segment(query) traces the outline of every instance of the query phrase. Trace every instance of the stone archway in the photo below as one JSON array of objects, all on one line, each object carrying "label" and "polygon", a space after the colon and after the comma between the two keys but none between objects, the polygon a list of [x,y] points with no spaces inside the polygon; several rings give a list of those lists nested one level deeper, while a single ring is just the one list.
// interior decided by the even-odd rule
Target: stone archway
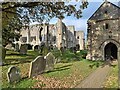
[{"label": "stone archway", "polygon": [[102,59],[105,60],[105,48],[108,44],[108,48],[111,42],[113,46],[114,45],[115,45],[114,48],[116,45],[117,49],[117,59],[119,59],[120,58],[119,54],[119,50],[118,50],[120,47],[120,43],[113,39],[109,39],[105,40],[100,46],[100,49],[102,52],[101,51]]},{"label": "stone archway", "polygon": [[118,59],[118,55],[117,54],[118,50],[117,46],[113,43],[111,43],[111,42],[107,44],[104,48],[104,56],[105,60],[108,59]]}]

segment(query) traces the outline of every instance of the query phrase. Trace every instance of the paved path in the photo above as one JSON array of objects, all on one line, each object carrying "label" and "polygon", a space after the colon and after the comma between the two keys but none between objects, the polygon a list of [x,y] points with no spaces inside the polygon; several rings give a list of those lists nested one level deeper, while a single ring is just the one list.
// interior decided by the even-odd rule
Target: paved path
[{"label": "paved path", "polygon": [[91,74],[84,80],[76,87],[74,88],[102,88],[102,84],[103,86],[105,79],[106,81],[106,78],[109,73],[110,69],[109,65],[107,65],[103,67],[100,67],[95,71]]}]

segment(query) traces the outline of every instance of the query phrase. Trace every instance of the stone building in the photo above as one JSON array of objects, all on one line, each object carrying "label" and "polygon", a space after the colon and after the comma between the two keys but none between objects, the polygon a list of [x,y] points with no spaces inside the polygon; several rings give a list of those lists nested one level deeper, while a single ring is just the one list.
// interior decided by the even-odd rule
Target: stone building
[{"label": "stone building", "polygon": [[67,30],[68,28],[67,32],[68,38],[68,43],[67,41],[68,45],[68,48],[76,47],[76,43],[75,32],[75,28],[72,24],[71,26],[67,26]]},{"label": "stone building", "polygon": [[78,49],[80,50],[84,50],[85,48],[85,43],[84,32],[82,31],[75,31],[76,35],[75,34],[76,42],[76,47],[80,48]]},{"label": "stone building", "polygon": [[20,34],[21,32],[22,37],[21,35],[19,42],[20,40],[19,44],[28,44],[32,45],[33,49],[35,48],[33,47],[40,45],[42,41],[43,42],[46,44],[47,44],[51,45],[49,44],[55,45],[56,43],[56,33],[58,33],[54,30],[56,30],[56,25],[52,24],[48,25],[43,24],[45,25],[35,24],[37,25],[33,25],[27,26],[22,28]]},{"label": "stone building", "polygon": [[96,12],[89,18],[88,23],[88,27],[87,34],[88,32],[87,39],[87,44],[88,54],[86,58],[92,60],[104,60],[108,59],[112,57],[115,59],[116,59],[120,58],[119,53],[120,55],[119,51],[120,45],[120,25],[119,27],[120,19],[120,7],[117,6],[110,2],[106,1],[96,10]]},{"label": "stone building", "polygon": [[56,43],[59,50],[62,46],[63,48],[66,47],[67,49],[68,45],[67,40],[68,42],[67,36],[68,38],[67,33],[67,28],[65,24],[63,23],[61,19],[58,19],[58,21],[56,25],[58,26],[56,26],[57,28],[56,32],[57,32],[56,36],[57,42]]},{"label": "stone building", "polygon": [[[81,42],[81,38],[83,40],[84,37],[83,32],[76,31],[78,32],[76,33],[78,34],[75,34],[76,30],[75,32],[75,27],[71,25],[72,26],[67,26],[61,21],[63,20],[58,19],[58,20],[56,24],[52,24],[46,25],[45,24],[41,25],[39,24],[27,26],[22,28],[21,31],[21,36],[19,42],[19,44],[28,44],[32,45],[33,50],[35,47],[40,45],[42,41],[43,42],[47,45],[52,46],[50,45],[57,47],[59,50],[61,47],[66,48],[76,47],[76,43],[80,45],[80,49],[82,50],[84,45],[83,46],[83,42]],[[78,38],[76,41],[76,37],[75,35],[76,35],[80,37],[79,41]]]}]

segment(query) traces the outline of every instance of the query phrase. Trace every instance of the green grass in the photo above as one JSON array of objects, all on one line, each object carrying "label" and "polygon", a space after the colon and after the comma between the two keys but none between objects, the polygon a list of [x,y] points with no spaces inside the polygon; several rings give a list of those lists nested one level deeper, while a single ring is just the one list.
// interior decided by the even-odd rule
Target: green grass
[{"label": "green grass", "polygon": [[108,88],[118,88],[118,65],[114,66],[116,67],[111,67],[111,69],[110,74],[109,74],[105,83],[105,87]]},{"label": "green grass", "polygon": [[36,58],[39,54],[36,50],[36,52],[31,50],[29,50],[26,55],[20,55],[19,52],[9,51],[6,52],[5,63],[6,64],[13,64],[16,63],[14,64],[19,63],[17,64],[21,63],[24,63],[29,62]]},{"label": "green grass", "polygon": [[[28,78],[30,66],[30,62],[36,58],[39,54],[38,52],[34,51],[28,51],[27,55],[19,55],[19,53],[17,52],[11,51],[7,51],[6,60],[5,59],[5,64],[6,65],[2,66],[2,81],[3,83],[2,88],[20,88],[33,87],[38,81],[34,79],[30,79]],[[83,59],[79,61],[75,61],[73,60],[72,62],[72,57],[70,56],[65,56],[65,58],[67,57],[71,58],[71,62],[63,63],[58,63],[55,65],[55,69],[53,71],[47,72],[46,72],[43,74],[42,75],[48,78],[55,78],[59,80],[64,83],[64,81],[70,85],[70,86],[72,85],[73,86],[78,84],[79,83],[92,72],[98,67],[95,66],[92,68],[89,67],[89,65],[97,63],[95,62],[94,62]],[[8,70],[9,67],[13,65],[19,67],[21,71],[21,79],[22,77],[21,81],[15,84],[9,84],[7,80],[7,76],[6,74]]]},{"label": "green grass", "polygon": [[7,82],[6,84],[4,83],[3,82],[4,86],[3,84],[2,88],[32,88],[32,86],[36,83],[34,82],[38,82],[36,80],[32,79],[25,79],[17,83],[8,84]]},{"label": "green grass", "polygon": [[29,87],[36,82],[34,81],[36,80],[28,79],[28,75],[29,71],[30,63],[22,63],[24,64],[20,64],[14,65],[20,68],[21,72],[21,78],[24,78],[20,80],[22,81],[18,82],[18,84],[12,84],[12,85],[8,83],[7,78],[7,74],[6,74],[8,70],[9,67],[13,65],[11,65],[3,66],[2,69],[2,80],[3,84],[2,87],[4,88],[8,88],[8,87],[12,88],[11,87],[18,88],[22,87],[21,88]]},{"label": "green grass", "polygon": [[67,63],[57,63],[59,64],[55,65],[55,69],[51,72],[45,73],[44,76],[52,78],[55,78],[62,81],[65,81],[61,83],[65,83],[65,82],[69,84],[69,86],[72,86],[73,87],[80,83],[82,80],[95,70],[96,70],[97,67],[90,68],[89,65],[93,63],[94,62],[91,62],[87,60],[83,59],[85,60],[80,61],[76,61]]},{"label": "green grass", "polygon": [[[9,51],[7,51],[6,56],[6,58],[4,59],[6,59],[4,64],[6,65],[4,66],[2,66],[2,80],[3,84],[2,87],[5,88],[10,87],[19,88],[19,87],[23,88],[32,86],[35,82],[35,80],[29,79],[27,79],[29,72],[30,62],[36,58],[39,54],[40,53],[30,50],[27,52],[27,55],[20,55],[19,52]],[[19,67],[21,71],[21,78],[25,78],[21,80],[22,81],[17,83],[19,84],[14,84],[12,85],[8,83],[7,78],[7,72],[9,67],[12,66],[14,66],[12,65]]]},{"label": "green grass", "polygon": [[64,62],[67,63],[65,62],[75,61],[79,61],[83,59],[83,56],[84,58],[87,52],[82,50],[78,52],[74,53],[75,52],[72,52],[68,49],[69,50],[64,50],[66,51],[62,52],[59,50],[55,50],[51,51],[55,57],[55,58],[59,58],[61,61],[59,62]]}]

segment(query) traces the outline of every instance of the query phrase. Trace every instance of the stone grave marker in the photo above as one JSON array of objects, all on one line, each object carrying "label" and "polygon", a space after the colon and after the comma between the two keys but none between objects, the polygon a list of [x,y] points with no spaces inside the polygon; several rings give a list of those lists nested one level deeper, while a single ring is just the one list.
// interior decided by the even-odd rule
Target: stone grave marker
[{"label": "stone grave marker", "polygon": [[7,44],[5,48],[8,49],[12,50],[13,49],[12,44]]},{"label": "stone grave marker", "polygon": [[20,71],[19,68],[15,67],[16,66],[11,66],[8,70],[7,74],[8,82],[11,83],[20,81],[21,77],[20,75]]},{"label": "stone grave marker", "polygon": [[51,52],[49,53],[44,57],[46,61],[46,70],[49,71],[53,70],[54,69],[55,57],[54,56]]},{"label": "stone grave marker", "polygon": [[28,48],[27,44],[21,44],[20,50],[20,54],[24,54],[22,55],[27,54],[27,48]]},{"label": "stone grave marker", "polygon": [[19,52],[19,44],[17,42],[15,45],[15,51]]},{"label": "stone grave marker", "polygon": [[37,76],[37,75],[41,74],[45,71],[46,61],[45,61],[43,56],[37,56],[39,57],[35,58],[35,60],[31,62],[30,66],[29,77]]}]

